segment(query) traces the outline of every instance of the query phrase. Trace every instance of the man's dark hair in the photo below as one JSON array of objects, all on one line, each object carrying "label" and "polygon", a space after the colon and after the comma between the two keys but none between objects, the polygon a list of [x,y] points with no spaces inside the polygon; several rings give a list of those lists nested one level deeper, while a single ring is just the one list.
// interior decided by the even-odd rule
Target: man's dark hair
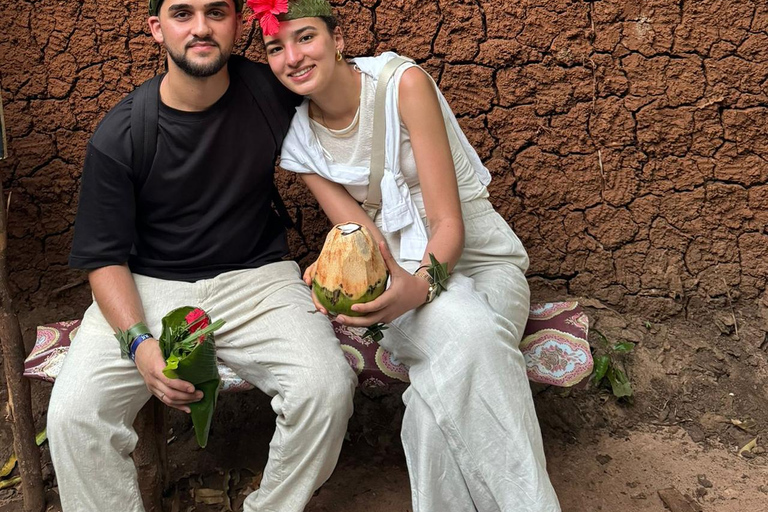
[{"label": "man's dark hair", "polygon": [[[162,4],[164,0],[149,0],[148,4],[149,16],[157,16],[159,13]],[[241,12],[243,7],[243,0],[233,0],[237,12]]]}]

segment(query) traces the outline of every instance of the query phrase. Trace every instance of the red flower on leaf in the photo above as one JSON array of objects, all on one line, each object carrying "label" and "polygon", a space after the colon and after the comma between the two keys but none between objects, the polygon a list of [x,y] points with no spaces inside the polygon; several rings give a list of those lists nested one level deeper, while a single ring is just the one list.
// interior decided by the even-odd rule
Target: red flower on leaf
[{"label": "red flower on leaf", "polygon": [[[185,316],[185,320],[187,321],[189,333],[193,333],[198,330],[203,329],[209,325],[209,320],[204,311],[200,308],[196,308],[191,311]],[[203,343],[204,339],[204,336],[201,336],[197,343]]]},{"label": "red flower on leaf", "polygon": [[279,30],[279,22],[276,16],[288,12],[288,0],[247,0],[247,4],[254,13],[247,19],[250,22],[257,18],[264,35],[275,35]]}]

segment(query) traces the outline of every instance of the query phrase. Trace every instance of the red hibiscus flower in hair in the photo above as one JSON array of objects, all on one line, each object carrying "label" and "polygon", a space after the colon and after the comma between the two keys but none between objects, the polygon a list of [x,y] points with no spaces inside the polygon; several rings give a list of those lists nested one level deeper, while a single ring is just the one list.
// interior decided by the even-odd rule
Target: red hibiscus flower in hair
[{"label": "red hibiscus flower in hair", "polygon": [[279,22],[276,16],[288,12],[288,0],[247,0],[247,4],[254,13],[248,18],[248,22],[258,19],[261,28],[264,35],[275,35],[279,30]]}]

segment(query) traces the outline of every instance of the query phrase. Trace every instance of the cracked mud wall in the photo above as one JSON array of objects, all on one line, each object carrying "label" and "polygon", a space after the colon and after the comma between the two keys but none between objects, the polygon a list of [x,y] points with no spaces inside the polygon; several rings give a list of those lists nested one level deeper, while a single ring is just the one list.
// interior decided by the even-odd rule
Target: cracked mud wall
[{"label": "cracked mud wall", "polygon": [[[490,187],[493,203],[524,241],[531,257],[530,277],[555,283],[570,292],[654,316],[667,316],[697,304],[765,301],[768,264],[768,6],[764,0],[538,1],[348,0],[337,5],[347,39],[348,56],[393,49],[416,59],[434,76],[495,179]],[[129,91],[161,69],[162,55],[147,33],[144,1],[0,1],[0,66],[10,157],[0,165],[6,194],[11,193],[9,212],[10,264],[13,289],[27,303],[38,304],[81,284],[84,276],[66,268],[85,143],[104,113]],[[290,176],[280,175],[279,180],[289,207],[299,221],[305,241],[293,236],[295,253],[305,262],[317,253],[327,226],[308,193]],[[238,52],[263,59],[258,33],[247,29]]]}]

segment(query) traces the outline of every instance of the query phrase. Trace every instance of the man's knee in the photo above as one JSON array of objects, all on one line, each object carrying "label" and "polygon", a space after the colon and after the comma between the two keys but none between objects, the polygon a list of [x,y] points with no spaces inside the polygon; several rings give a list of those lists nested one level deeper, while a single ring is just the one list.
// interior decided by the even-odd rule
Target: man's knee
[{"label": "man's knee", "polygon": [[63,379],[56,383],[52,392],[47,415],[47,428],[50,436],[53,431],[53,438],[59,432],[87,431],[91,433],[102,430],[105,424],[119,424],[127,416],[129,405],[122,396],[117,395],[120,391],[91,383],[82,383],[68,379]]},{"label": "man's knee", "polygon": [[82,394],[54,388],[48,407],[46,429],[52,444],[58,443],[60,441],[69,443],[69,439],[75,430],[79,429],[83,423],[87,421],[87,418],[94,416],[90,409],[93,403],[87,400],[81,400]]},{"label": "man's knee", "polygon": [[339,370],[325,376],[323,384],[316,389],[316,399],[329,413],[346,421],[352,414],[352,407],[356,380],[352,371],[347,365]]},{"label": "man's knee", "polygon": [[348,366],[337,371],[327,370],[318,372],[314,375],[308,375],[294,394],[294,407],[304,410],[306,414],[319,421],[346,422],[352,414],[355,383],[354,374]]},{"label": "man's knee", "polygon": [[66,427],[71,421],[74,415],[69,407],[62,403],[62,400],[58,399],[55,393],[51,398],[48,409],[46,423],[47,436],[52,439],[58,438],[60,433],[64,432]]}]

